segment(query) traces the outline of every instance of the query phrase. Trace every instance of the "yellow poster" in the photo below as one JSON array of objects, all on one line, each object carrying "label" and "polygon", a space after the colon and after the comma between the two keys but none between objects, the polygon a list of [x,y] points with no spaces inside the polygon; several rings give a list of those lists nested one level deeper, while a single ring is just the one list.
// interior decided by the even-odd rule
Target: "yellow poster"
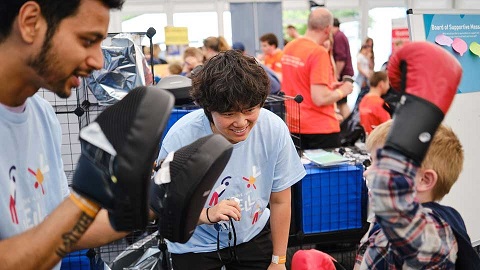
[{"label": "yellow poster", "polygon": [[165,44],[168,45],[180,45],[187,44],[189,43],[188,36],[188,28],[186,27],[178,27],[166,26],[164,32],[165,30]]}]

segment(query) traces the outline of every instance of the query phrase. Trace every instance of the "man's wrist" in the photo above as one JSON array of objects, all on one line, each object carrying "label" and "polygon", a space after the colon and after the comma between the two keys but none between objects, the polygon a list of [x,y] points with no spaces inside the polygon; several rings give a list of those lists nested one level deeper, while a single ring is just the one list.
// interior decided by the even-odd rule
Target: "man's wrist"
[{"label": "man's wrist", "polygon": [[100,209],[100,206],[92,201],[80,195],[74,191],[72,190],[69,197],[72,202],[83,212],[94,219]]},{"label": "man's wrist", "polygon": [[340,99],[342,99],[344,96],[344,94],[342,90],[338,89],[334,90],[338,93]]},{"label": "man's wrist", "polygon": [[272,258],[271,262],[274,264],[285,264],[286,262],[286,255],[281,256],[273,255],[272,254]]}]

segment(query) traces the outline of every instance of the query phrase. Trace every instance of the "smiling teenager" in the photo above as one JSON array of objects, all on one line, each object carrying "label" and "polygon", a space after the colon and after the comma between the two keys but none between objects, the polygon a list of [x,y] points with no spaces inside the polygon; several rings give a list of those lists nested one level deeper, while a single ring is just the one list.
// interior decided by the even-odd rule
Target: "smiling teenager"
[{"label": "smiling teenager", "polygon": [[286,125],[280,117],[262,107],[269,92],[269,79],[264,70],[254,58],[243,55],[240,51],[229,50],[220,53],[206,62],[202,69],[192,77],[191,97],[202,109],[189,113],[177,121],[165,136],[160,152],[159,159],[164,159],[170,153],[199,138],[213,134],[220,134],[233,144],[233,153],[227,165],[208,196],[192,238],[184,244],[168,242],[168,249],[172,254],[174,269],[219,269],[224,266],[228,269],[285,269],[285,261],[291,213],[291,186],[304,177],[305,171],[293,143]]}]

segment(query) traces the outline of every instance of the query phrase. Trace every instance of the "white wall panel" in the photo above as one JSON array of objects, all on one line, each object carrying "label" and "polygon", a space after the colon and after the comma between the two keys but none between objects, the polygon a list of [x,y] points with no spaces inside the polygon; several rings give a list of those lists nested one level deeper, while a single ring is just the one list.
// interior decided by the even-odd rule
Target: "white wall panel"
[{"label": "white wall panel", "polygon": [[172,1],[173,13],[180,12],[216,12],[216,5],[215,1],[190,1],[190,2],[179,0],[179,2]]},{"label": "white wall panel", "polygon": [[326,0],[325,2],[325,6],[330,9],[350,8],[358,8],[360,5],[360,1],[358,0],[344,0],[340,1],[336,0]]},{"label": "white wall panel", "polygon": [[421,9],[449,9],[453,8],[453,0],[409,0],[408,3],[408,8]]},{"label": "white wall panel", "polygon": [[143,1],[133,0],[126,0],[126,1],[121,11],[122,15],[125,16],[139,15],[147,13],[165,13],[166,11],[166,6],[164,2],[162,1],[149,1],[141,0]]},{"label": "white wall panel", "polygon": [[480,9],[480,0],[454,0],[455,7],[453,8],[458,9],[469,9],[467,10],[476,9]]},{"label": "white wall panel", "polygon": [[309,8],[309,5],[308,1],[289,0],[283,0],[282,3],[282,5],[284,10],[305,10]]}]

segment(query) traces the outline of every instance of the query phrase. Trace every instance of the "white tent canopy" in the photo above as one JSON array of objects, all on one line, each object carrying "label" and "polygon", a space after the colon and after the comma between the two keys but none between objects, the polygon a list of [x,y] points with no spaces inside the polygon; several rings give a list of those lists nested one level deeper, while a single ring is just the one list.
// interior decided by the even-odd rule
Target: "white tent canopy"
[{"label": "white tent canopy", "polygon": [[[152,20],[153,24],[174,26],[174,17],[176,13],[191,13],[212,12],[217,14],[218,32],[219,35],[228,36],[230,22],[224,18],[224,12],[229,10],[230,3],[257,2],[282,2],[282,6],[283,10],[308,10],[310,5],[308,0],[206,0],[126,0],[122,11],[112,13],[109,32],[133,31],[129,29],[122,29],[122,19],[128,17],[132,17],[150,13],[163,13],[162,17]],[[368,26],[368,13],[370,9],[381,7],[399,7],[419,9],[462,9],[471,10],[480,9],[480,0],[314,0],[315,3],[322,5],[332,10],[341,9],[355,9],[359,10],[360,16],[360,36],[363,38],[367,36]]]},{"label": "white tent canopy", "polygon": [[[309,0],[184,0],[126,0],[122,11],[112,13],[109,32],[145,32],[149,27],[153,27],[158,31],[154,38],[154,43],[163,43],[165,39],[163,28],[167,26],[179,26],[188,27],[188,33],[191,46],[202,46],[201,41],[208,36],[223,36],[232,43],[232,23],[230,9],[230,3],[250,3],[281,2],[282,10],[308,10],[310,6]],[[384,47],[385,52],[378,52],[380,65],[390,53],[389,48],[390,40],[383,38],[388,36],[388,30],[391,20],[398,18],[398,12],[387,12],[381,11],[368,14],[374,9],[384,7],[393,7],[419,9],[472,10],[480,9],[480,0],[314,0],[316,4],[323,5],[331,10],[352,9],[358,10],[359,17],[355,18],[355,33],[349,35],[349,39],[356,40],[352,50],[356,52],[360,44],[355,44],[369,36],[385,44],[378,44]],[[382,25],[382,29],[369,29],[370,16],[378,13],[376,26]],[[342,30],[351,33],[352,27],[345,24]],[[148,40],[144,39],[141,44],[148,45]],[[402,12],[402,17],[405,18],[405,12]],[[246,18],[246,20],[254,20],[254,18]],[[160,46],[165,50],[164,44]]]}]

